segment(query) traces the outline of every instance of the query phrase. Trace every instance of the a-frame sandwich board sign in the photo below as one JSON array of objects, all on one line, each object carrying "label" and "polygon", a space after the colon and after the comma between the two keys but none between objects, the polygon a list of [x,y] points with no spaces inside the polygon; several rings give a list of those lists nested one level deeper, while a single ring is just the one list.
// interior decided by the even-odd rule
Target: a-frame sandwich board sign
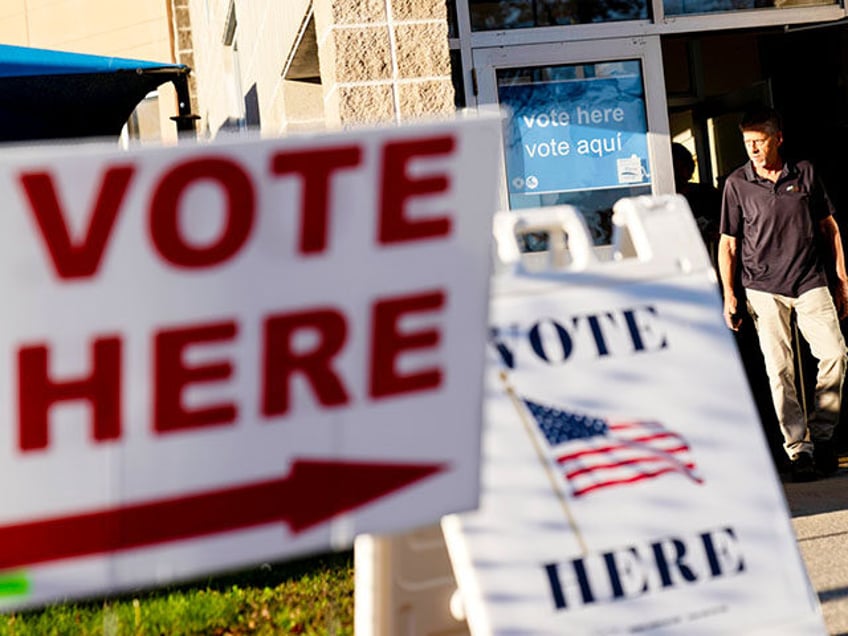
[{"label": "a-frame sandwich board sign", "polygon": [[[684,198],[671,195],[621,200],[614,208],[614,258],[600,261],[578,212],[568,207],[498,214],[495,225],[501,271],[494,277],[489,322],[490,342],[484,402],[484,432],[480,509],[444,518],[442,528],[472,634],[825,634],[819,604],[806,575],[785,502],[731,332],[724,325],[716,277]],[[529,231],[549,232],[550,248],[536,267],[518,253],[516,236]]]}]

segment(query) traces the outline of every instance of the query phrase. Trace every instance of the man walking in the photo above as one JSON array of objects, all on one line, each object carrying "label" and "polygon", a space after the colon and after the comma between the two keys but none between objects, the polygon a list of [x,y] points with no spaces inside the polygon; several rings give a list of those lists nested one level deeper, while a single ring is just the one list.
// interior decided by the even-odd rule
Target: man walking
[{"label": "man walking", "polygon": [[[723,193],[718,259],[724,297],[724,319],[732,330],[740,329],[742,293],[757,330],[775,410],[795,481],[812,481],[818,474],[831,475],[839,468],[832,438],[839,417],[843,381],[846,368],[846,346],[838,322],[848,314],[848,282],[840,234],[831,202],[809,161],[789,162],[780,155],[783,137],[780,116],[770,108],[747,113],[739,124],[749,161],[728,176]],[[798,399],[795,384],[795,369],[790,321],[793,310],[800,331],[818,362],[814,407],[808,418]],[[832,296],[828,286],[827,264],[833,265]]]}]

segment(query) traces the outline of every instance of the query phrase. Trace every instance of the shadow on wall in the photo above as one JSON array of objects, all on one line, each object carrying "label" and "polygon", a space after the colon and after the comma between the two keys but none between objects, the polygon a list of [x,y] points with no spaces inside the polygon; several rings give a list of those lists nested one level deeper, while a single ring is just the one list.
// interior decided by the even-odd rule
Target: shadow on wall
[{"label": "shadow on wall", "polygon": [[242,134],[249,130],[259,130],[261,121],[256,84],[253,84],[244,97],[245,114],[243,118],[229,116],[214,133],[215,137],[233,134]]},{"label": "shadow on wall", "polygon": [[246,124],[248,128],[259,128],[261,123],[257,89],[255,82],[246,93],[244,99]]}]

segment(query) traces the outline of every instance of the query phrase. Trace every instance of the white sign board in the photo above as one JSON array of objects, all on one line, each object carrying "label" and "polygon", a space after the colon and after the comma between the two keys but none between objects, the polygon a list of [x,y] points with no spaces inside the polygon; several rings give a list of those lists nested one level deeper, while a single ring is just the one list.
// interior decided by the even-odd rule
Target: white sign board
[{"label": "white sign board", "polygon": [[[442,524],[472,634],[824,634],[818,603],[806,577],[783,496],[731,333],[724,325],[716,282],[692,217],[680,196],[625,200],[616,206],[616,223],[627,227],[622,244],[637,246],[638,258],[593,263],[576,211],[561,211],[570,228],[573,266],[551,274],[529,275],[516,269],[495,279],[490,318],[491,341],[486,398],[480,511],[448,517]],[[535,210],[523,216],[532,228]]]},{"label": "white sign board", "polygon": [[483,356],[490,262],[490,232],[500,128],[497,118],[486,118],[314,136],[121,152],[86,146],[4,150],[0,160],[0,285],[5,293],[0,342],[0,502],[0,605],[15,606],[158,583],[350,544],[356,532],[393,531],[432,522],[447,513],[477,506]]}]

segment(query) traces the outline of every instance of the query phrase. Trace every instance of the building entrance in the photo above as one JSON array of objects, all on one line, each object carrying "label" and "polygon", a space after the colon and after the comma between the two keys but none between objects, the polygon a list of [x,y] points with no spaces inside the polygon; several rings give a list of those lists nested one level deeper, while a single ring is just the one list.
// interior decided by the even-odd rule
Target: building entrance
[{"label": "building entrance", "polygon": [[848,27],[841,23],[791,27],[733,32],[712,32],[662,37],[662,49],[671,139],[685,144],[697,157],[699,179],[720,186],[724,177],[746,159],[737,126],[742,113],[750,105],[758,103],[774,106],[783,114],[786,133],[785,151],[792,156],[808,158],[815,161],[837,206],[843,209],[848,203],[848,181],[843,176],[848,168],[848,154],[842,150],[848,141]]},{"label": "building entrance", "polygon": [[[848,154],[844,150],[848,141],[848,29],[841,23],[822,25],[663,37],[662,47],[671,139],[686,146],[697,159],[696,179],[722,188],[724,177],[747,159],[737,126],[744,110],[754,104],[772,105],[783,115],[786,141],[783,149],[787,156],[813,160],[836,207],[844,243],[848,231]],[[739,335],[738,342],[765,429],[779,462],[785,457],[780,448],[780,439],[755,334],[750,328]],[[804,392],[799,395],[812,396],[817,365],[800,340]],[[843,403],[842,423],[835,434],[840,447],[848,445],[848,411]]]}]

